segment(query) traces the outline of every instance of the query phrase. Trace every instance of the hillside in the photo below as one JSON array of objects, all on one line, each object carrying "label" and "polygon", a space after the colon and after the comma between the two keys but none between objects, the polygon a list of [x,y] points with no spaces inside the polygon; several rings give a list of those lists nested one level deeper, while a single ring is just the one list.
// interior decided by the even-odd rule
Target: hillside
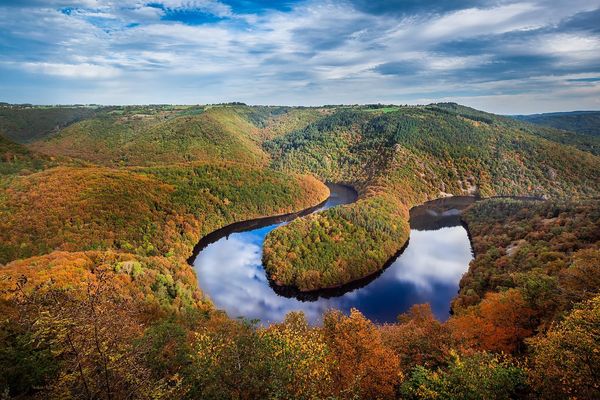
[{"label": "hillside", "polygon": [[24,146],[12,141],[11,140],[0,135],[0,176],[5,175],[10,175],[25,169],[31,168],[32,169],[39,169],[43,164],[43,160],[36,157]]},{"label": "hillside", "polygon": [[581,150],[587,151],[600,156],[600,131],[597,126],[600,122],[600,112],[589,111],[589,112],[556,113],[544,114],[526,115],[512,116],[516,120],[522,121],[528,125],[535,126],[534,130],[541,136],[559,143],[573,146]]},{"label": "hillside", "polygon": [[223,226],[237,221],[301,210],[319,203],[327,197],[328,189],[312,177],[292,176],[272,171],[226,164],[146,168],[133,170],[96,167],[58,167],[12,180],[0,196],[0,263],[59,250],[72,251],[110,249],[147,256],[177,256],[184,259],[190,255],[193,247],[201,237]]},{"label": "hillside", "polygon": [[376,272],[408,239],[408,209],[422,201],[452,194],[503,195],[530,195],[557,198],[595,196],[599,188],[597,147],[594,142],[556,129],[541,127],[451,103],[441,103],[425,106],[331,106],[319,108],[269,107],[253,107],[237,104],[210,106],[149,106],[105,107],[86,119],[70,124],[57,132],[29,144],[29,149],[50,157],[67,157],[110,167],[232,162],[255,168],[269,167],[287,174],[312,174],[320,179],[350,184],[360,192],[360,200],[355,204],[336,208],[298,220],[271,233],[265,242],[264,262],[271,278],[280,285],[295,286],[305,290],[339,286]]},{"label": "hillside", "polygon": [[15,142],[5,137],[0,134],[0,185],[9,180],[17,174],[24,175],[39,171],[49,167],[56,166],[62,163],[73,164],[72,160],[68,160],[63,157],[55,159],[31,150],[24,145]]},{"label": "hillside", "polygon": [[30,148],[52,156],[60,155],[83,159],[92,162],[110,166],[127,165],[142,165],[197,161],[218,161],[227,160],[255,164],[262,164],[266,162],[266,157],[259,145],[258,129],[251,122],[232,107],[218,107],[205,109],[201,108],[167,109],[163,108],[141,109],[129,108],[113,110],[73,124],[59,131],[56,135],[34,142]]},{"label": "hillside", "polygon": [[339,286],[375,272],[402,247],[408,238],[408,209],[423,201],[450,194],[509,195],[549,196],[560,198],[598,195],[600,159],[590,154],[542,138],[527,127],[506,119],[452,104],[441,104],[421,107],[403,107],[392,109],[341,108],[303,129],[294,131],[265,143],[265,147],[273,157],[273,167],[287,171],[310,172],[325,180],[339,181],[351,184],[359,190],[360,200],[355,204],[329,210],[297,220],[270,233],[265,243],[264,260],[267,270],[275,282],[305,290]]},{"label": "hillside", "polygon": [[[1,137],[0,184],[0,310],[5,317],[0,323],[0,387],[15,398],[64,397],[109,398],[366,398],[476,398],[595,398],[600,388],[592,385],[600,351],[596,342],[600,299],[597,295],[599,157],[560,142],[556,131],[450,103],[421,106],[250,107],[242,105],[105,107],[25,145]],[[540,203],[493,200],[478,201],[465,215],[476,255],[453,304],[454,315],[444,323],[437,321],[427,305],[417,305],[392,324],[376,325],[355,309],[348,316],[334,310],[325,313],[321,326],[310,326],[301,313],[290,313],[282,323],[265,326],[230,318],[215,308],[198,287],[197,278],[186,261],[199,238],[232,222],[300,210],[322,202],[330,193],[319,180],[345,183],[358,189],[359,201],[297,219],[270,232],[264,245],[264,264],[275,283],[305,290],[339,286],[377,271],[409,238],[408,209],[422,201],[452,194],[546,196],[551,201]]]},{"label": "hillside", "polygon": [[600,111],[575,111],[571,112],[561,112],[526,115],[516,115],[511,117],[518,120],[568,131],[594,136],[600,136]]},{"label": "hillside", "polygon": [[95,107],[67,106],[48,106],[48,107],[25,105],[13,105],[2,103],[0,106],[0,134],[19,143],[26,143],[34,140],[43,138],[77,121],[91,117],[99,110]]},{"label": "hillside", "polygon": [[479,303],[486,293],[517,287],[522,291],[534,309],[538,310],[541,329],[547,328],[565,309],[578,302],[589,298],[600,286],[600,275],[594,266],[600,256],[600,200],[591,199],[574,202],[570,201],[525,202],[510,199],[491,199],[475,203],[463,216],[472,239],[475,258],[471,263],[468,273],[462,277],[460,291],[453,304],[455,309],[465,308]]},{"label": "hillside", "polygon": [[[595,155],[600,155],[600,139],[596,136],[588,134],[584,132],[564,130],[557,126],[542,124],[538,124],[533,120],[528,120],[528,116],[501,116],[487,113],[453,103],[441,103],[434,105],[439,111],[448,112],[470,118],[481,119],[484,121],[489,121],[501,126],[522,131],[565,145],[571,146],[584,151],[589,152]],[[590,121],[592,126],[595,122]],[[562,115],[564,113],[557,113]]]}]

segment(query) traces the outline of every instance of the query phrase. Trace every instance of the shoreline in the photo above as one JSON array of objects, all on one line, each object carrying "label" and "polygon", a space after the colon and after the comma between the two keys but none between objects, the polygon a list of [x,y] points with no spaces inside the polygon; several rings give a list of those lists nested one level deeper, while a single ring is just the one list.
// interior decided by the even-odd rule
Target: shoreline
[{"label": "shoreline", "polygon": [[201,237],[193,248],[192,253],[186,260],[189,265],[193,267],[193,262],[200,252],[209,245],[215,242],[224,236],[228,236],[233,233],[242,232],[282,222],[288,222],[297,218],[302,217],[317,212],[318,209],[324,206],[331,197],[331,190],[329,185],[333,184],[348,188],[355,192],[356,198],[352,203],[358,199],[358,193],[356,189],[350,185],[338,183],[324,182],[323,184],[329,189],[329,196],[317,204],[300,210],[286,213],[269,216],[263,216],[231,223],[215,230]]},{"label": "shoreline", "polygon": [[[265,270],[270,287],[278,294],[285,297],[294,297],[302,301],[313,301],[320,297],[328,298],[335,297],[364,286],[378,277],[398,259],[408,246],[410,239],[410,235],[399,249],[377,270],[369,274],[344,283],[310,290],[302,290],[292,285],[284,285],[272,280],[270,274]],[[207,234],[201,238],[194,247],[192,253],[186,260],[187,264],[194,267],[194,262],[200,252],[213,243],[234,233],[243,232],[283,222],[288,222],[300,217],[312,214],[325,205],[331,197],[331,191],[328,185],[333,183],[325,183],[330,191],[329,195],[326,199],[315,205],[298,211],[270,216],[264,216],[236,222],[226,225]],[[472,200],[472,203],[461,209],[459,215],[460,223],[467,232],[473,257],[476,257],[471,234],[467,224],[462,218],[462,213],[473,204],[480,201],[489,199],[504,198],[525,201],[546,201],[542,196],[521,196],[503,195],[484,197],[469,195],[453,195],[425,201],[410,208],[409,213],[419,207],[426,206],[432,203],[447,200]],[[355,188],[346,184],[336,184],[349,188],[359,195]],[[412,219],[409,217],[409,226]],[[353,204],[357,199],[352,202],[347,204]]]},{"label": "shoreline", "polygon": [[[335,297],[343,293],[349,292],[366,285],[378,277],[398,259],[409,245],[410,235],[397,252],[393,255],[379,268],[375,271],[362,277],[357,278],[347,282],[339,284],[316,289],[302,290],[293,285],[284,285],[272,280],[269,274],[267,273],[269,284],[276,293],[286,297],[295,297],[302,301],[308,301],[322,297],[326,298]],[[463,212],[477,202],[490,199],[512,199],[522,201],[545,201],[544,197],[536,196],[524,196],[502,195],[486,197],[463,195],[453,195],[425,201],[410,208],[409,213],[419,207],[430,205],[432,203],[447,200],[472,200],[458,215],[461,225],[467,233],[473,258],[477,257],[476,256],[471,233],[466,222],[462,218]],[[409,217],[409,226],[411,222]]]}]

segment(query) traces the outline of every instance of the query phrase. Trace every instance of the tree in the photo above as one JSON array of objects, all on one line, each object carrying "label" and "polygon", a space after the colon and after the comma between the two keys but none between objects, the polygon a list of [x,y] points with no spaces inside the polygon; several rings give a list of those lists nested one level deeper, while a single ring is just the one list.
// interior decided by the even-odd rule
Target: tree
[{"label": "tree", "polygon": [[531,335],[532,331],[531,327],[532,323],[531,318],[534,312],[528,306],[519,290],[511,289],[504,292],[488,293],[485,298],[480,304],[470,307],[462,313],[451,318],[448,323],[454,338],[462,343],[466,347],[481,350],[510,353],[520,350],[523,339]]},{"label": "tree", "polygon": [[225,316],[214,315],[196,332],[193,345],[194,351],[191,358],[191,364],[188,369],[188,377],[190,381],[190,390],[186,396],[190,398],[215,399],[256,399],[269,397],[269,392],[271,373],[268,362],[270,357],[269,348],[261,338],[252,322],[231,320]]},{"label": "tree", "polygon": [[559,277],[559,283],[567,300],[572,303],[587,300],[593,297],[597,294],[600,287],[600,250],[596,249],[584,249],[573,254],[573,261],[570,267],[562,271]]},{"label": "tree", "polygon": [[271,398],[290,399],[316,399],[323,398],[332,392],[331,364],[329,362],[329,351],[322,332],[317,328],[310,328],[302,312],[292,312],[287,315],[283,323],[274,325],[260,331],[261,338],[266,341],[270,349],[269,362],[272,368],[273,374],[270,380],[271,384]]},{"label": "tree", "polygon": [[596,296],[576,308],[560,323],[551,328],[546,335],[530,339],[528,343],[531,347],[531,361],[532,367],[530,375],[531,383],[541,398],[550,399],[585,399],[600,398],[600,296]]},{"label": "tree", "polygon": [[434,370],[428,369],[422,366],[417,366],[413,371],[409,379],[401,387],[402,398],[411,399],[482,400],[507,400],[522,397],[526,387],[526,380],[525,371],[508,358],[502,358],[496,355],[483,352],[464,357],[454,353],[447,368]]},{"label": "tree", "polygon": [[352,309],[348,317],[337,311],[330,311],[324,315],[323,330],[326,342],[330,349],[331,355],[333,387],[340,397],[346,398],[353,397],[376,399],[394,398],[396,385],[400,382],[399,357],[390,349],[386,347],[376,326],[362,315],[358,310]]},{"label": "tree", "polygon": [[449,355],[453,340],[449,329],[434,317],[429,304],[414,305],[407,313],[398,316],[399,323],[393,324],[387,324],[380,327],[382,338],[385,344],[394,351],[400,360],[400,364],[402,372],[410,372],[417,364],[429,368],[434,368],[444,365]]},{"label": "tree", "polygon": [[139,313],[140,307],[133,300],[120,296],[112,288],[117,284],[110,279],[115,276],[99,269],[85,285],[63,288],[55,285],[50,281],[32,288],[28,287],[26,277],[20,281],[11,300],[22,317],[21,322],[30,328],[32,342],[38,349],[48,349],[58,367],[56,374],[42,391],[51,397],[71,398],[104,399],[163,397],[169,394],[161,380],[150,379],[150,371],[144,364],[145,349],[135,345],[134,341],[142,335],[143,327]]}]

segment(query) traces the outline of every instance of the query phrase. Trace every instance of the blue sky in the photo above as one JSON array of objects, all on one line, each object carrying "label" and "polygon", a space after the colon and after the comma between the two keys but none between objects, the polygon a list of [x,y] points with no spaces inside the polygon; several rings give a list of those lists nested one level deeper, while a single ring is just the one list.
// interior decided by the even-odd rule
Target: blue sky
[{"label": "blue sky", "polygon": [[164,103],[188,104],[241,101],[251,104],[312,105],[350,103],[381,103],[420,104],[441,101],[453,101],[498,113],[527,113],[600,108],[600,0],[538,0],[522,1],[500,0],[387,0],[308,1],[194,0],[22,0],[16,1],[0,0],[0,101],[46,104],[85,103],[117,104]]}]

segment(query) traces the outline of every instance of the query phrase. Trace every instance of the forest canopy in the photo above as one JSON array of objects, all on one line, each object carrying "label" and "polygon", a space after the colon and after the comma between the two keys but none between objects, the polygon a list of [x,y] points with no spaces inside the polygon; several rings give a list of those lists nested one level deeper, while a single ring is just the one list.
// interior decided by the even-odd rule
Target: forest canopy
[{"label": "forest canopy", "polygon": [[[195,399],[398,399],[586,399],[599,397],[600,219],[600,162],[593,143],[575,133],[567,142],[563,131],[532,125],[451,103],[417,106],[254,107],[233,103],[201,106],[47,107],[2,105],[0,115],[0,345],[0,393],[2,398]],[[330,195],[324,180],[353,186],[360,196],[356,202],[299,218],[267,235],[263,254],[266,271],[275,282],[305,290],[339,286],[379,271],[409,238],[409,208],[430,199],[451,195],[500,196],[522,195],[544,197],[544,202],[501,198],[476,201],[463,215],[476,256],[462,280],[448,321],[438,322],[427,304],[415,305],[391,324],[374,324],[359,311],[326,311],[321,324],[310,325],[303,313],[289,313],[283,322],[267,325],[225,315],[200,291],[195,273],[186,260],[202,236],[234,222],[304,210],[320,203]]]}]

